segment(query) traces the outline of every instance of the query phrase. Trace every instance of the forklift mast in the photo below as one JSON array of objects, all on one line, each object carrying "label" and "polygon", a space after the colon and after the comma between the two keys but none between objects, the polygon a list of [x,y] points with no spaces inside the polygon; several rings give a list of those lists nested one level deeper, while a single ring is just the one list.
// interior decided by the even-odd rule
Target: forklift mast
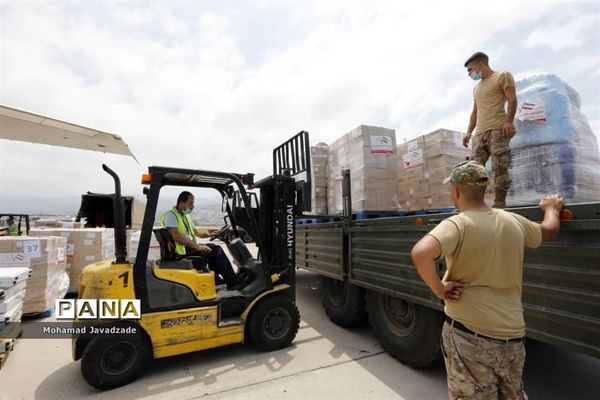
[{"label": "forklift mast", "polygon": [[296,217],[311,208],[311,178],[310,149],[308,132],[302,131],[273,150],[273,175],[255,183],[254,187],[260,189],[260,205],[258,213],[258,228],[262,246],[260,250],[263,263],[273,272],[278,272],[282,273],[281,281],[291,286],[295,293],[295,229]]}]

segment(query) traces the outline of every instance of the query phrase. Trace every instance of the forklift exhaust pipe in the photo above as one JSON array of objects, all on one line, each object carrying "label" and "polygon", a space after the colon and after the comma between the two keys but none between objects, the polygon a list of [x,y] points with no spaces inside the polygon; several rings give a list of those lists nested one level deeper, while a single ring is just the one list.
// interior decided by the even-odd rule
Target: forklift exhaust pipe
[{"label": "forklift exhaust pipe", "polygon": [[115,243],[115,253],[116,259],[114,263],[125,263],[127,259],[126,248],[126,240],[125,221],[123,200],[121,196],[121,189],[120,180],[117,174],[105,164],[102,164],[103,170],[113,177],[115,184],[115,193],[113,199],[113,221],[115,232],[114,231]]}]

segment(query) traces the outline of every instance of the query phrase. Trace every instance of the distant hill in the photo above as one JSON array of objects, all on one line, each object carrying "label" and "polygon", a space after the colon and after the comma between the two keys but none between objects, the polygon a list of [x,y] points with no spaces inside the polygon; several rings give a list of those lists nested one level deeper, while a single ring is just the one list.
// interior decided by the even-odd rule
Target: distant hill
[{"label": "distant hill", "polygon": [[[28,214],[34,216],[54,216],[75,217],[79,210],[81,200],[81,196],[63,196],[49,197],[45,196],[31,197],[6,197],[2,196],[0,199],[0,213]],[[205,201],[201,201],[194,211],[193,216],[194,221],[199,224],[212,225],[223,225],[223,214],[221,211],[221,203]],[[176,198],[165,197],[159,200],[157,215],[167,210],[175,204]]]}]

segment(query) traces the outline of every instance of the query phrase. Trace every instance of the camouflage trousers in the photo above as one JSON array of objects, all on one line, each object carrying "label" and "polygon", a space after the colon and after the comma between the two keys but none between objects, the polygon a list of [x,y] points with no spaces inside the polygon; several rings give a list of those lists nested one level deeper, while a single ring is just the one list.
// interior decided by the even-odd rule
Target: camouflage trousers
[{"label": "camouflage trousers", "polygon": [[492,171],[494,175],[494,180],[496,191],[508,192],[510,185],[509,169],[511,162],[510,138],[505,138],[500,128],[495,130],[490,130],[478,133],[473,138],[473,144],[471,154],[471,160],[475,161],[485,166],[491,155]]},{"label": "camouflage trousers", "polygon": [[447,373],[449,399],[468,399],[477,400],[482,399],[517,400],[527,400],[528,398],[523,388],[522,376],[525,358],[524,342],[510,342],[488,339],[476,336],[451,327],[446,321],[442,330],[442,347]]}]

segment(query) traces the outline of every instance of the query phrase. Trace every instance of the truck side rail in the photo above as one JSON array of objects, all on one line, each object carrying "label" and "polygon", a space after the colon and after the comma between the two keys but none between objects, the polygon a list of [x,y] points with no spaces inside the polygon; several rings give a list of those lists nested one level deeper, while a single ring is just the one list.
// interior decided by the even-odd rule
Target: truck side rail
[{"label": "truck side rail", "polygon": [[[524,257],[523,288],[523,301],[528,337],[600,358],[600,203],[571,205],[567,208],[572,211],[574,220],[562,221],[560,233],[555,241],[542,244],[539,249],[526,249]],[[351,284],[393,296],[437,310],[443,310],[443,303],[433,295],[419,277],[410,257],[410,250],[415,243],[438,222],[452,214],[433,214],[429,215],[383,218],[352,221],[346,227],[341,223],[297,225],[297,265],[335,279],[345,280]],[[542,214],[537,207],[521,207],[509,210],[535,220],[541,220]],[[348,246],[344,253],[342,238],[347,235]],[[440,261],[438,268],[441,276],[445,265]]]}]

